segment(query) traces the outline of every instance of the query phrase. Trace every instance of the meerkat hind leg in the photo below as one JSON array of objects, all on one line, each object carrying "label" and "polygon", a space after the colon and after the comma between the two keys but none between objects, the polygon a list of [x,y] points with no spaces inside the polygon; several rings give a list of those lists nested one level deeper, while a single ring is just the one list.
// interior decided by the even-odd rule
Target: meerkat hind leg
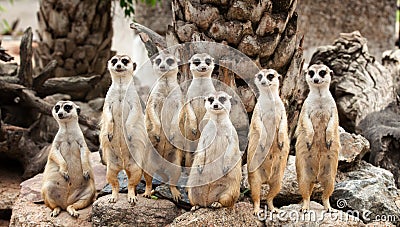
[{"label": "meerkat hind leg", "polygon": [[332,194],[334,190],[334,178],[328,177],[326,177],[328,178],[321,182],[321,185],[323,188],[322,200],[324,208],[329,212],[331,212],[333,211],[330,205],[329,199]]},{"label": "meerkat hind leg", "polygon": [[51,217],[57,217],[61,211],[61,208],[59,207],[55,207],[50,214]]},{"label": "meerkat hind leg", "polygon": [[152,192],[152,181],[153,177],[149,174],[145,172],[143,173],[145,180],[146,184],[145,193],[144,191],[143,197],[147,198],[151,198]]},{"label": "meerkat hind leg", "polygon": [[91,204],[92,203],[93,195],[95,194],[90,191],[92,190],[88,190],[86,194],[77,201],[71,205],[69,205],[66,209],[69,214],[74,217],[78,217],[79,216],[79,212],[76,211],[85,208]]},{"label": "meerkat hind leg", "polygon": [[126,171],[128,179],[128,202],[132,204],[138,203],[137,202],[138,200],[136,196],[136,187],[139,183],[141,179],[142,174],[142,170],[137,166],[131,165],[130,167],[126,169]]},{"label": "meerkat hind leg", "polygon": [[269,191],[266,197],[267,203],[268,208],[270,212],[274,213],[278,213],[280,210],[274,207],[273,202],[273,200],[275,197],[279,192],[281,188],[281,180],[279,179],[277,179],[269,183]]},{"label": "meerkat hind leg", "polygon": [[301,210],[303,212],[308,212],[310,204],[310,199],[314,185],[315,184],[310,181],[309,180],[307,181],[300,181],[299,184],[299,189],[300,193],[302,196],[303,200],[303,204]]},{"label": "meerkat hind leg", "polygon": [[[176,185],[177,185],[180,177],[180,171],[173,172],[169,171],[169,177],[170,189],[173,199],[177,202],[182,199],[182,196]],[[182,158],[181,151],[180,151],[176,149],[175,151],[175,155],[177,155],[174,161],[173,162],[175,165],[180,166],[181,164]]]},{"label": "meerkat hind leg", "polygon": [[108,201],[111,203],[115,203],[117,201],[119,193],[119,189],[118,174],[120,170],[118,168],[114,168],[109,164],[107,164],[107,169],[106,176],[107,182],[111,185],[112,189],[112,193],[111,196]]},{"label": "meerkat hind leg", "polygon": [[261,182],[261,178],[257,172],[258,171],[251,173],[251,177],[249,174],[249,181],[251,193],[251,197],[253,201],[253,212],[256,216],[260,211],[260,200]]}]

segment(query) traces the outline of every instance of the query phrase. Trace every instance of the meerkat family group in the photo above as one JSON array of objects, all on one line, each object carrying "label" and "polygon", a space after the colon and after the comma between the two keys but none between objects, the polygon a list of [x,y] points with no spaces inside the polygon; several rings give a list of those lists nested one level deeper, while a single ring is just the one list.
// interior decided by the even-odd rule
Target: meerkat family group
[{"label": "meerkat family group", "polygon": [[[147,185],[143,197],[151,198],[153,174],[161,176],[162,180],[169,184],[172,197],[176,202],[183,197],[177,187],[181,174],[181,169],[188,169],[187,192],[193,210],[203,207],[221,208],[233,206],[240,196],[241,167],[243,150],[240,152],[238,134],[230,119],[231,101],[232,97],[223,91],[216,91],[211,78],[215,63],[213,57],[205,53],[193,55],[189,61],[192,80],[185,95],[178,84],[179,60],[174,54],[163,51],[153,59],[153,70],[158,79],[150,94],[144,112],[133,82],[136,65],[127,55],[116,55],[107,62],[112,81],[104,102],[99,139],[104,161],[107,167],[106,178],[113,190],[108,202],[114,203],[118,200],[119,186],[117,175],[122,169],[126,172],[128,179],[128,202],[134,205],[137,201],[136,187],[143,176]],[[296,130],[296,166],[299,190],[303,200],[302,211],[309,210],[310,197],[315,184],[320,183],[323,187],[322,201],[325,209],[330,210],[329,198],[333,191],[338,162],[338,155],[340,148],[337,107],[329,89],[332,71],[326,65],[311,65],[306,72],[306,79],[310,92],[303,105]],[[248,138],[249,142],[247,152],[248,176],[255,214],[260,213],[260,197],[262,184],[268,184],[267,205],[270,212],[278,212],[273,203],[273,199],[280,192],[291,144],[288,135],[288,125],[285,108],[279,94],[279,73],[272,69],[263,69],[254,76],[254,82],[260,94],[252,116]],[[78,123],[79,107],[70,101],[60,101],[53,108],[53,116],[60,126],[52,145],[44,173],[42,195],[47,206],[52,209],[51,216],[57,216],[63,208],[74,217],[80,215],[76,210],[89,206],[93,202],[95,194],[94,179],[88,156],[89,151]],[[157,157],[161,157],[165,162],[159,163]]]}]

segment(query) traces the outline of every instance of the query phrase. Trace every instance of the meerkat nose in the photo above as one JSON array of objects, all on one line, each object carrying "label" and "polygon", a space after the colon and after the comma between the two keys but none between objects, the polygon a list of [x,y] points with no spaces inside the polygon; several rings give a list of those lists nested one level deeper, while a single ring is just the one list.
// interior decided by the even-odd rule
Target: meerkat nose
[{"label": "meerkat nose", "polygon": [[216,104],[215,103],[213,107],[215,108],[213,109],[216,109],[218,108],[218,105]]},{"label": "meerkat nose", "polygon": [[63,117],[63,114],[62,113],[58,113],[58,117],[61,118]]},{"label": "meerkat nose", "polygon": [[207,67],[202,67],[201,69],[202,71],[206,71]]},{"label": "meerkat nose", "polygon": [[165,65],[161,65],[160,68],[160,69],[164,70],[165,69]]},{"label": "meerkat nose", "polygon": [[121,69],[121,65],[119,63],[116,67],[117,69]]},{"label": "meerkat nose", "polygon": [[314,78],[314,83],[319,83],[319,79],[318,78]]},{"label": "meerkat nose", "polygon": [[261,82],[262,85],[266,85],[266,82]]}]

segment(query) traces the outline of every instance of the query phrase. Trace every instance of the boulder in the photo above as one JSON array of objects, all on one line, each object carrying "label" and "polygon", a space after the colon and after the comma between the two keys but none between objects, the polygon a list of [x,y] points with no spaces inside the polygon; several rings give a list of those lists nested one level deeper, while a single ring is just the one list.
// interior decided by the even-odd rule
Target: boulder
[{"label": "boulder", "polygon": [[203,208],[197,210],[193,212],[187,212],[178,217],[170,224],[168,226],[172,227],[179,226],[263,226],[263,223],[257,219],[257,217],[253,215],[253,209],[251,203],[242,202],[238,202],[231,208],[223,208],[219,209]]},{"label": "boulder", "polygon": [[[11,217],[10,226],[91,226],[90,220],[92,208],[92,205],[86,208],[78,211],[81,215],[77,218],[71,217],[67,212],[63,211],[56,218],[50,217],[50,208],[46,207],[41,196],[42,174],[38,174],[38,175],[21,183],[20,195],[14,204]],[[105,175],[106,169],[100,162],[100,157],[98,151],[90,154],[91,165],[92,165],[96,186],[96,190],[100,191],[105,184]]]},{"label": "boulder", "polygon": [[368,140],[362,136],[357,134],[351,133],[346,132],[343,128],[339,127],[340,135],[340,139],[342,148],[339,154],[339,168],[342,169],[346,167],[347,166],[351,165],[356,161],[358,161],[362,159],[367,152],[369,152],[370,144]]},{"label": "boulder", "polygon": [[352,213],[357,212],[362,220],[367,223],[372,222],[375,220],[384,220],[380,218],[386,218],[394,224],[400,225],[400,208],[395,204],[399,197],[399,191],[396,187],[394,182],[393,175],[388,171],[382,168],[376,167],[371,164],[361,160],[358,164],[349,169],[345,172],[338,173],[337,180],[333,194],[331,197],[331,205],[336,208]]},{"label": "boulder", "polygon": [[354,132],[361,121],[370,113],[384,109],[389,103],[395,100],[393,79],[388,69],[383,66],[370,55],[367,46],[367,39],[361,36],[360,32],[356,31],[351,33],[341,33],[339,38],[335,40],[333,45],[321,46],[313,55],[309,65],[322,63],[328,66],[333,71],[333,75],[330,89],[337,104],[341,126],[349,132]]},{"label": "boulder", "polygon": [[145,197],[138,196],[138,201],[134,206],[128,203],[126,194],[120,194],[120,195],[116,203],[112,204],[107,201],[111,195],[104,196],[96,200],[93,205],[92,220],[93,226],[164,226],[172,221],[181,214],[181,210],[174,205],[171,201],[159,199],[158,200],[143,198]]}]

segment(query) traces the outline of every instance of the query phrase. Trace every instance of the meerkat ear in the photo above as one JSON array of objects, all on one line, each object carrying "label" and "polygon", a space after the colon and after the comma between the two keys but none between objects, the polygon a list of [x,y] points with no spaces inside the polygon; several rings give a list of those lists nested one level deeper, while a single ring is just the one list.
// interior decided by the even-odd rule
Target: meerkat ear
[{"label": "meerkat ear", "polygon": [[136,69],[137,64],[134,62],[132,63],[133,67],[134,72]]},{"label": "meerkat ear", "polygon": [[232,98],[232,96],[228,95],[227,96],[227,97],[230,101]]},{"label": "meerkat ear", "polygon": [[79,106],[76,107],[77,115],[79,116],[81,112],[81,110]]}]

